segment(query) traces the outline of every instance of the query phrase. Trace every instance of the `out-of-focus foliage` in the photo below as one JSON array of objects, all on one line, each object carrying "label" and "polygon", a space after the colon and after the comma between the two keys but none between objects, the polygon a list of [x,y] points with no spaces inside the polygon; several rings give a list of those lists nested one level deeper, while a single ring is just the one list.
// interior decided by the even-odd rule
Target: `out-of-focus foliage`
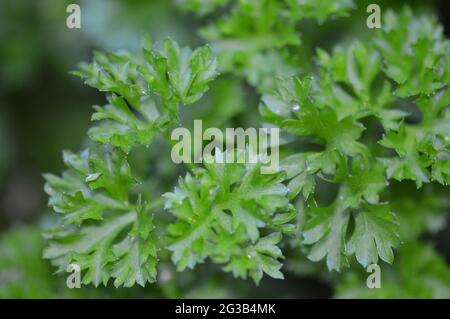
[{"label": "out-of-focus foliage", "polygon": [[[297,73],[301,67],[292,52],[291,48],[298,48],[301,44],[301,34],[297,27],[299,21],[306,19],[313,19],[321,24],[327,20],[347,16],[355,6],[353,0],[326,1],[268,0],[256,1],[252,0],[216,1],[183,0],[175,2],[183,9],[202,15],[217,11],[221,16],[199,30],[200,36],[212,45],[213,49],[218,56],[221,70],[244,76],[252,85],[264,92],[273,88],[273,80],[275,76],[285,76]],[[227,10],[218,10],[222,8],[227,6]]]},{"label": "out-of-focus foliage", "polygon": [[368,274],[354,272],[344,275],[342,282],[338,285],[336,290],[338,298],[444,298],[448,299],[450,296],[450,269],[445,261],[436,252],[431,245],[415,242],[406,244],[398,250],[398,259],[393,266],[384,265],[382,268],[381,287],[374,289],[368,289],[365,283]]},{"label": "out-of-focus foliage", "polygon": [[40,234],[40,228],[27,228],[15,229],[10,233],[1,235],[0,248],[0,298],[47,298],[52,296],[52,292],[54,280],[51,275],[51,270],[47,264],[41,257],[43,246],[43,241]]}]

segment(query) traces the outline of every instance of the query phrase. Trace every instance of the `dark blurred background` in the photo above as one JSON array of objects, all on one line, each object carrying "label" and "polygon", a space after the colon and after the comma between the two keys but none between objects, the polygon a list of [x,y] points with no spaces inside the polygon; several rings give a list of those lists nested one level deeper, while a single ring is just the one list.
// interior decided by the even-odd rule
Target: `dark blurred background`
[{"label": "dark blurred background", "polygon": [[[56,0],[0,0],[0,234],[18,225],[38,222],[48,211],[47,198],[42,189],[43,185],[42,172],[59,173],[63,168],[61,153],[62,149],[80,150],[86,140],[86,133],[90,123],[91,105],[104,103],[105,96],[86,86],[77,78],[69,74],[79,62],[91,60],[92,50],[115,50],[120,49],[137,50],[143,35],[148,34],[156,41],[169,35],[182,44],[193,46],[203,43],[195,31],[203,22],[191,14],[180,12],[171,0],[80,0],[76,1]],[[446,35],[450,34],[450,12],[448,0],[422,1],[371,1],[379,4],[382,8],[391,7],[398,8],[405,3],[437,14],[445,27]],[[331,47],[336,40],[331,34],[338,31],[325,24],[317,34],[314,28],[300,31],[305,38],[305,50],[312,50],[318,42]],[[67,29],[66,24],[66,6],[71,3],[79,3],[83,20],[81,29]],[[449,235],[448,228],[439,234],[441,250],[448,259],[450,248],[446,239]],[[256,108],[258,98],[253,91],[248,90],[249,102],[246,106],[257,116]],[[344,23],[339,25],[344,34],[357,34],[354,25]],[[365,7],[361,6],[355,14],[362,18],[366,16]],[[317,287],[320,294],[329,294],[328,288]]]}]

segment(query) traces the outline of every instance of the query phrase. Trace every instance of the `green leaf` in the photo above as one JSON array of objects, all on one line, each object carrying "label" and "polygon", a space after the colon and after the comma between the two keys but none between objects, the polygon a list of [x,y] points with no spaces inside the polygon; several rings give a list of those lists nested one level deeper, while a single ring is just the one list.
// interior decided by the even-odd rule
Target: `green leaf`
[{"label": "green leaf", "polygon": [[74,223],[79,224],[85,220],[93,219],[98,220],[103,219],[103,213],[108,209],[123,211],[128,209],[128,191],[133,186],[135,181],[131,176],[128,164],[122,154],[115,152],[111,153],[107,152],[102,157],[94,152],[90,152],[86,150],[79,154],[75,154],[68,151],[64,151],[64,160],[69,169],[60,177],[49,174],[43,174],[46,180],[45,191],[50,196],[49,203],[57,213],[61,214],[63,219],[66,224]]},{"label": "green leaf", "polygon": [[95,112],[92,116],[92,121],[103,121],[101,125],[95,126],[89,130],[89,135],[92,140],[105,144],[110,143],[128,152],[134,147],[141,145],[149,145],[162,124],[158,120],[159,114],[155,104],[152,100],[148,100],[145,104],[141,104],[138,108],[130,109],[123,98],[114,95],[108,99],[110,104],[102,107],[98,106],[94,106]]},{"label": "green leaf", "polygon": [[348,206],[358,207],[360,199],[363,197],[368,203],[375,204],[379,203],[379,193],[388,185],[384,175],[384,168],[376,162],[371,168],[370,166],[370,162],[365,161],[360,158],[354,158],[352,164],[352,171],[347,178],[346,184],[348,185],[349,190],[349,194],[347,194],[346,203]]},{"label": "green leaf", "polygon": [[157,257],[155,244],[150,241],[155,239],[153,238],[149,238],[145,239],[133,237],[128,237],[116,245],[113,250],[115,256],[120,259],[113,265],[112,276],[115,278],[114,283],[115,288],[120,286],[131,287],[136,283],[143,287],[145,286],[146,282],[154,282],[156,278],[156,273]]},{"label": "green leaf", "polygon": [[110,92],[123,97],[128,100],[132,106],[138,106],[141,98],[145,93],[138,80],[137,63],[131,62],[136,59],[128,53],[119,54],[95,52],[94,56],[94,60],[92,64],[85,63],[79,64],[79,70],[72,72],[73,74],[82,78],[86,84],[103,92]]},{"label": "green leaf", "polygon": [[[257,285],[260,281],[264,273],[275,279],[284,279],[284,277],[280,270],[282,265],[277,259],[284,258],[281,251],[277,245],[281,241],[282,237],[280,233],[273,233],[262,238],[254,245],[243,249],[235,243],[235,247],[232,243],[232,249],[227,250],[231,255],[228,263],[223,269],[226,271],[232,272],[235,277],[246,279],[248,274]],[[212,259],[218,262],[223,261],[223,254],[218,251],[224,247],[222,245],[218,245],[216,250],[219,255],[213,255]],[[234,238],[234,233],[231,238]]]},{"label": "green leaf", "polygon": [[348,253],[355,253],[357,261],[365,268],[370,264],[378,264],[378,256],[387,263],[392,263],[394,258],[392,248],[398,246],[400,242],[397,232],[398,226],[395,215],[390,210],[389,205],[382,204],[380,205],[363,205],[361,211],[355,215],[355,229],[349,242],[346,248]]},{"label": "green leaf", "polygon": [[[431,178],[429,168],[433,163],[438,164],[441,161],[436,159],[437,154],[441,151],[445,154],[448,150],[444,145],[433,144],[434,137],[429,135],[424,136],[419,132],[402,124],[397,132],[393,131],[388,132],[379,143],[383,146],[389,148],[394,149],[399,157],[384,158],[380,160],[385,165],[388,178],[392,177],[400,181],[406,179],[414,180],[419,189],[425,183],[429,182]],[[440,168],[435,167],[434,173],[437,180],[445,184],[444,178],[442,177]],[[447,175],[445,167],[444,168],[444,175]]]},{"label": "green leaf", "polygon": [[293,198],[302,191],[306,201],[313,192],[314,194],[315,184],[314,174],[321,169],[320,153],[299,153],[291,155],[282,160],[280,164],[282,170],[284,170],[287,174],[286,178],[290,180],[287,186],[289,190],[289,198]]},{"label": "green leaf", "polygon": [[354,122],[350,117],[339,121],[335,112],[330,108],[319,109],[308,103],[304,103],[295,113],[297,119],[289,119],[282,122],[281,127],[289,133],[298,136],[313,136],[319,138],[319,141],[325,144],[328,150],[338,150],[344,154],[355,155],[361,151],[361,145],[357,142],[364,128],[361,124]]},{"label": "green leaf", "polygon": [[210,48],[206,46],[193,50],[188,47],[180,48],[174,40],[168,38],[164,40],[163,49],[150,51],[144,49],[146,63],[137,67],[151,90],[163,98],[168,107],[173,108],[173,104],[181,103],[185,105],[189,105],[199,100],[209,88],[208,83],[212,81],[217,75],[217,61],[212,56]]},{"label": "green leaf", "polygon": [[[102,283],[106,286],[110,277],[114,278],[114,286],[132,287],[136,282],[143,287],[148,282],[154,282],[156,277],[156,267],[157,261],[156,254],[155,237],[149,233],[145,234],[146,239],[132,235],[131,226],[136,224],[136,211],[104,219],[104,220],[96,226],[84,226],[80,229],[72,228],[63,233],[57,228],[49,231],[46,235],[49,241],[49,245],[44,252],[44,258],[51,259],[53,264],[58,267],[59,271],[65,271],[67,266],[71,263],[78,264],[84,273],[82,283],[87,284],[92,283],[95,287]],[[128,234],[123,240],[121,234],[128,230]]]},{"label": "green leaf", "polygon": [[334,270],[339,271],[343,268],[348,266],[348,261],[345,255],[345,237],[347,229],[349,217],[348,211],[339,200],[332,205],[327,207],[310,207],[306,210],[309,217],[306,223],[303,232],[303,244],[308,245],[313,245],[307,257],[313,261],[318,261],[326,258],[326,264],[329,270]]},{"label": "green leaf", "polygon": [[362,124],[356,121],[351,117],[339,118],[336,112],[333,108],[323,105],[321,101],[315,99],[317,92],[315,87],[316,83],[309,76],[302,79],[296,78],[290,78],[285,84],[280,86],[276,95],[265,95],[263,98],[263,104],[259,107],[264,118],[273,122],[292,135],[301,136],[309,136],[321,143],[325,144],[327,151],[337,150],[342,153],[353,156],[363,151],[363,146],[357,141],[365,127]]}]

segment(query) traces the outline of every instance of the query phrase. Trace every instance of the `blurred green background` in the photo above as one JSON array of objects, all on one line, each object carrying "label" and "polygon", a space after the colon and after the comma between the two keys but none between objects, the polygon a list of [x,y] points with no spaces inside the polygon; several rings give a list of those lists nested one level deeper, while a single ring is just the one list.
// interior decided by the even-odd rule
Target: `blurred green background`
[{"label": "blurred green background", "polygon": [[[180,11],[171,0],[81,0],[77,1],[55,0],[1,0],[0,6],[0,297],[228,297],[332,297],[334,292],[328,281],[311,276],[308,269],[314,266],[301,258],[287,265],[292,270],[284,281],[264,280],[259,288],[241,280],[224,281],[220,273],[203,265],[194,272],[179,273],[175,283],[170,271],[162,271],[161,282],[144,289],[91,289],[69,290],[64,287],[65,279],[52,274],[52,268],[40,258],[43,244],[38,225],[44,224],[51,213],[47,207],[47,198],[42,189],[44,181],[41,176],[43,172],[60,172],[63,168],[61,153],[62,149],[80,150],[86,142],[86,133],[90,123],[91,105],[105,103],[104,95],[82,84],[80,80],[69,74],[79,62],[90,60],[93,50],[137,50],[143,35],[148,33],[156,42],[169,35],[183,45],[195,46],[203,43],[195,31],[204,21],[194,15]],[[309,69],[314,48],[318,45],[330,49],[340,38],[354,36],[361,31],[356,22],[366,17],[364,1],[356,1],[360,7],[353,16],[340,22],[322,25],[306,24],[302,30],[303,41],[301,56],[305,62],[304,71]],[[238,123],[258,123],[258,94],[241,80],[225,76],[216,81],[205,103],[218,103],[227,97],[236,108],[227,117]],[[445,31],[448,37],[450,25],[449,10],[445,0],[437,1],[375,1],[383,7],[398,7],[407,2],[417,11],[430,11],[436,13],[445,27]],[[66,6],[71,3],[79,3],[82,14],[82,29],[68,29],[66,25]],[[449,229],[447,225],[433,236],[441,255],[450,260]],[[208,121],[208,112],[201,105],[194,108],[189,117],[204,116]],[[212,114],[210,121],[217,121],[217,115]],[[157,171],[164,177],[164,166]],[[176,172],[167,172],[175,178]],[[167,185],[174,185],[170,178]]]}]

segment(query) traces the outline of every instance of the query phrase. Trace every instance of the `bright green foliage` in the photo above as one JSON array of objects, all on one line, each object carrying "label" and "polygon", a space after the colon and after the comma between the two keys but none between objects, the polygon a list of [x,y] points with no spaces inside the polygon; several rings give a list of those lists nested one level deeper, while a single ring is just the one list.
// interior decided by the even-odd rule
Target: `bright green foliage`
[{"label": "bright green foliage", "polygon": [[[80,65],[80,70],[72,73],[85,79],[85,83],[99,90],[112,93],[108,99],[110,103],[103,107],[95,106],[96,111],[91,118],[95,121],[103,121],[100,125],[93,127],[89,132],[90,137],[95,141],[104,144],[109,142],[127,152],[137,145],[149,145],[156,134],[177,123],[178,109],[180,104],[189,105],[197,101],[208,89],[208,84],[216,75],[217,62],[211,55],[210,49],[206,46],[193,50],[187,47],[181,49],[176,42],[168,37],[164,42],[162,49],[155,49],[148,39],[144,44],[144,57],[140,59],[129,54],[102,53],[96,52],[93,63],[89,64],[84,63]],[[158,108],[157,100],[162,100]]]},{"label": "bright green foliage", "polygon": [[396,122],[408,114],[399,110],[385,108],[395,99],[391,92],[391,86],[389,82],[385,80],[382,85],[378,86],[375,83],[376,77],[380,75],[382,63],[381,55],[370,45],[359,42],[353,42],[348,48],[344,49],[340,48],[336,48],[331,55],[321,49],[317,49],[317,56],[320,69],[319,85],[324,94],[318,94],[317,99],[323,104],[333,106],[341,119],[351,115],[358,119],[364,117],[372,115],[377,117],[386,129],[395,129],[399,124]]},{"label": "bright green foliage", "polygon": [[387,14],[387,32],[382,32],[375,42],[384,58],[384,73],[398,84],[393,94],[403,97],[418,96],[416,102],[422,114],[422,122],[418,125],[412,125],[402,124],[400,128],[388,132],[380,144],[388,148],[394,149],[398,157],[383,160],[387,168],[387,175],[398,180],[409,179],[414,180],[418,188],[424,183],[434,180],[445,185],[449,183],[449,139],[448,120],[443,110],[449,106],[448,91],[449,76],[448,64],[449,42],[442,36],[442,28],[432,19],[415,19],[410,10],[405,9],[399,17],[391,12]]},{"label": "bright green foliage", "polygon": [[321,160],[320,158],[321,154],[307,152],[290,155],[285,158],[281,164],[283,169],[287,174],[286,178],[291,180],[288,184],[289,193],[289,197],[293,198],[302,191],[303,197],[307,200],[314,191],[315,185],[315,180],[313,174],[319,170],[321,166]]},{"label": "bright green foliage", "polygon": [[[77,263],[84,272],[83,284],[93,283],[96,287],[102,282],[105,286],[111,277],[115,279],[113,285],[130,287],[137,283],[144,286],[146,282],[154,282],[156,274],[156,243],[154,239],[152,220],[149,215],[148,206],[142,204],[140,199],[135,203],[130,203],[130,194],[135,182],[131,175],[130,168],[124,155],[120,151],[106,152],[101,156],[86,150],[79,155],[65,152],[64,159],[68,169],[61,178],[53,175],[44,175],[47,181],[46,191],[50,196],[49,203],[57,213],[61,214],[65,226],[73,223],[74,227],[57,227],[47,232],[46,237],[50,240],[50,244],[44,252],[44,257],[52,260],[59,267],[59,271],[65,271],[70,263]],[[95,225],[91,221],[98,221]]]},{"label": "bright green foliage", "polygon": [[[286,158],[282,163],[290,181],[288,185],[291,198],[302,192],[304,199],[312,202],[317,179],[339,185],[339,192],[332,204],[325,207],[313,203],[306,208],[307,221],[303,228],[304,245],[310,246],[309,259],[316,261],[326,258],[328,268],[339,270],[348,265],[347,256],[354,254],[358,262],[364,266],[378,261],[378,257],[390,264],[393,260],[392,248],[400,244],[397,219],[388,204],[381,200],[380,195],[388,186],[387,179],[412,180],[419,187],[434,180],[447,186],[449,174],[449,152],[448,117],[444,111],[449,105],[447,89],[448,81],[444,82],[447,71],[442,64],[431,64],[429,72],[421,72],[433,83],[440,82],[438,86],[415,86],[416,77],[411,74],[419,72],[412,68],[399,68],[396,73],[401,73],[402,80],[391,70],[399,63],[391,60],[385,51],[387,44],[408,40],[409,45],[414,45],[419,39],[396,34],[398,28],[407,32],[406,26],[418,23],[406,8],[401,15],[402,25],[386,33],[382,32],[376,36],[376,46],[356,41],[346,49],[336,48],[331,55],[318,49],[319,72],[315,77],[291,78],[286,81],[281,81],[276,92],[263,96],[260,108],[261,115],[268,121],[281,127],[286,133],[296,136],[309,143],[320,145],[322,150],[297,153]],[[448,43],[442,39],[441,28],[432,23],[425,26],[431,31],[417,34],[431,42],[428,46],[436,49],[441,58],[435,58],[432,49],[425,59],[431,63],[441,63]],[[419,124],[407,124],[406,119],[410,112],[393,108],[402,96],[417,96],[413,101],[423,113],[423,121]],[[362,138],[364,130],[373,130],[373,119],[379,122],[386,132],[382,138],[374,141],[368,141]],[[410,56],[415,65],[426,66],[420,54],[416,52]],[[386,148],[395,150],[395,155],[388,157],[389,152],[370,147],[375,142]],[[391,55],[401,60],[400,50],[392,49]],[[390,20],[398,18],[390,13]],[[391,84],[390,79],[396,80],[397,84]]]},{"label": "bright green foliage", "polygon": [[346,195],[345,203],[350,206],[354,207],[358,207],[362,198],[368,203],[373,204],[377,204],[379,201],[379,194],[387,185],[384,175],[383,167],[377,163],[372,164],[373,168],[368,165],[372,165],[364,161],[360,158],[354,158],[352,163],[351,176],[342,176],[341,181],[347,184],[349,191]]},{"label": "bright green foliage", "polygon": [[448,184],[450,171],[448,161],[450,158],[449,148],[445,146],[443,140],[436,136],[429,133],[424,136],[416,133],[413,128],[402,125],[398,132],[390,131],[380,142],[381,145],[395,150],[399,157],[395,158],[382,159],[387,168],[387,175],[400,181],[404,179],[411,179],[415,181],[418,188],[424,183],[426,183],[433,179],[444,185]]},{"label": "bright green foliage", "polygon": [[[280,249],[277,245],[281,240],[281,233],[289,233],[294,228],[288,222],[295,217],[295,211],[286,197],[287,187],[281,183],[284,178],[284,173],[260,175],[260,165],[228,164],[207,164],[205,168],[196,169],[193,177],[189,174],[179,182],[173,193],[166,193],[166,206],[177,218],[177,222],[169,226],[170,244],[169,249],[173,251],[172,259],[180,271],[187,267],[191,268],[208,257],[218,263],[225,264],[224,270],[230,271],[236,276],[245,278],[249,275],[257,284],[264,272],[275,278],[284,277],[279,270],[282,265],[277,259],[283,257]],[[273,232],[263,238],[261,232],[266,233],[269,229]]]},{"label": "bright green foliage", "polygon": [[64,152],[64,161],[69,169],[63,173],[62,178],[49,174],[44,175],[47,181],[45,191],[50,195],[49,204],[53,206],[54,210],[62,215],[63,220],[68,224],[75,224],[79,225],[85,220],[92,219],[97,220],[103,219],[105,210],[110,209],[125,211],[129,210],[131,206],[128,201],[129,192],[134,182],[130,172],[130,168],[123,155],[117,152],[109,153],[105,153],[104,158],[95,153],[89,152],[87,149],[79,154],[74,154],[68,151]]},{"label": "bright green foliage", "polygon": [[[45,175],[49,203],[61,218],[55,228],[45,233],[49,242],[44,255],[63,272],[70,263],[78,263],[83,271],[83,284],[106,285],[111,278],[115,286],[144,285],[155,280],[160,248],[167,251],[166,264],[171,262],[181,271],[207,261],[221,265],[223,271],[259,283],[265,273],[271,277],[281,279],[285,249],[293,248],[304,260],[324,261],[328,269],[345,273],[345,283],[340,286],[338,295],[359,294],[355,287],[361,282],[356,265],[382,264],[402,288],[389,287],[379,293],[384,296],[416,296],[418,287],[427,296],[447,296],[449,284],[438,285],[438,279],[448,276],[448,268],[429,247],[411,243],[422,233],[441,229],[448,204],[448,185],[450,181],[450,108],[449,45],[436,21],[416,17],[406,8],[399,14],[387,11],[384,29],[371,32],[369,38],[338,46],[329,52],[319,48],[315,49],[317,68],[312,74],[298,74],[300,67],[293,49],[301,46],[298,28],[300,20],[312,19],[321,24],[329,19],[346,16],[355,5],[354,1],[317,1],[179,0],[178,4],[184,9],[206,17],[216,11],[225,13],[199,32],[212,45],[195,49],[181,48],[172,39],[166,39],[160,49],[146,41],[142,55],[96,53],[93,64],[83,64],[77,73],[89,85],[107,93],[108,105],[96,107],[91,120],[97,121],[88,134],[96,144],[80,154],[65,152],[64,160],[68,168],[61,177]],[[279,127],[283,135],[280,145],[282,157],[280,172],[261,175],[260,164],[215,164],[193,165],[172,191],[163,195],[165,215],[153,217],[161,201],[155,198],[137,182],[130,167],[128,155],[139,146],[149,146],[149,152],[159,152],[151,145],[157,135],[169,136],[171,127],[180,125],[179,112],[180,105],[192,105],[203,97],[219,69],[246,79],[261,96],[259,112],[266,124]],[[246,91],[227,74],[212,92],[214,109],[205,114],[208,121],[222,125],[232,122],[234,115],[246,111]],[[414,263],[410,259],[420,255],[433,266],[428,271],[419,263],[408,271],[379,262],[392,263],[398,247],[402,268]],[[413,195],[405,197],[403,187]],[[411,279],[412,274],[425,278]]]},{"label": "bright green foliage", "polygon": [[347,248],[349,252],[355,252],[356,258],[360,264],[364,266],[378,262],[378,255],[383,260],[389,263],[392,263],[394,256],[392,249],[400,244],[397,233],[398,229],[398,224],[395,216],[390,210],[389,205],[364,205],[359,213],[355,216],[355,229],[351,239],[348,244]]},{"label": "bright green foliage", "polygon": [[[46,260],[42,259],[42,252],[45,247],[45,241],[41,235],[42,227],[46,228],[47,221],[43,225],[32,225],[15,227],[8,231],[3,233],[0,239],[0,298],[6,299],[11,298],[29,299],[56,298],[134,298],[142,297],[149,298],[171,298],[188,296],[195,287],[197,293],[201,294],[203,290],[208,291],[207,287],[199,286],[198,282],[187,284],[185,277],[180,280],[165,283],[165,288],[161,289],[155,285],[150,290],[137,286],[131,289],[110,289],[102,287],[84,286],[80,289],[72,289],[67,287],[68,273],[56,277],[52,268]],[[161,269],[168,269],[165,264]]]},{"label": "bright green foliage", "polygon": [[210,49],[206,46],[193,50],[188,47],[180,48],[178,44],[169,38],[164,40],[163,49],[155,49],[147,38],[144,43],[144,57],[142,62],[136,57],[129,54],[101,53],[96,52],[93,64],[80,64],[80,70],[72,73],[85,79],[85,83],[102,91],[114,93],[123,97],[133,107],[139,111],[141,97],[153,94],[161,97],[165,103],[163,107],[171,107],[171,104],[182,103],[186,105],[191,104],[199,99],[208,88],[207,84],[216,76],[216,60],[211,57]]},{"label": "bright green foliage", "polygon": [[326,257],[327,268],[339,271],[343,267],[349,266],[345,253],[345,236],[349,219],[349,213],[339,200],[330,206],[326,207],[310,207],[308,210],[309,219],[305,225],[303,232],[304,239],[303,244],[309,245],[313,245],[311,250],[308,255],[308,258],[313,261],[318,261]]},{"label": "bright green foliage", "polygon": [[149,89],[159,95],[168,105],[181,103],[185,105],[191,104],[199,100],[208,89],[208,84],[217,75],[216,70],[217,65],[216,59],[211,56],[211,52],[208,46],[198,48],[194,51],[188,47],[180,48],[176,42],[169,38],[164,41],[164,45],[162,51],[154,50],[151,51],[149,47],[144,47],[144,52],[146,63],[137,69],[141,72],[148,85]]},{"label": "bright green foliage", "polygon": [[125,98],[134,106],[138,104],[141,96],[144,94],[137,80],[136,64],[131,62],[132,58],[129,54],[120,54],[110,53],[106,54],[99,52],[95,52],[94,57],[94,61],[92,64],[84,63],[80,63],[78,71],[74,71],[73,74],[83,78],[86,84],[103,92],[112,92]]},{"label": "bright green foliage", "polygon": [[155,104],[153,100],[141,104],[139,109],[140,116],[138,117],[128,106],[124,98],[115,95],[112,95],[109,99],[110,104],[103,106],[105,107],[94,106],[95,112],[91,119],[97,121],[107,120],[100,125],[92,127],[89,131],[89,136],[93,140],[104,144],[109,142],[127,152],[133,147],[139,145],[149,145],[157,132],[159,127],[165,125],[164,121],[156,121],[158,114]]},{"label": "bright green foliage", "polygon": [[420,94],[431,94],[440,88],[444,87],[449,80],[449,74],[447,69],[449,48],[449,41],[444,38],[442,28],[435,19],[427,17],[415,18],[410,10],[405,8],[399,16],[390,11],[385,14],[385,26],[375,42],[383,56],[385,65],[384,68],[386,75],[396,82],[398,86],[395,92],[398,96],[405,97]]},{"label": "bright green foliage", "polygon": [[291,78],[280,85],[277,93],[264,96],[260,108],[261,113],[266,120],[276,123],[288,133],[298,136],[306,136],[311,137],[313,141],[323,145],[328,154],[337,151],[343,154],[351,155],[355,155],[364,151],[364,146],[357,142],[364,128],[361,124],[356,121],[359,117],[343,116],[339,106],[333,103],[332,92],[328,91],[328,87],[325,87],[324,92],[320,91],[315,80],[309,77],[302,78],[304,79]]},{"label": "bright green foliage", "polygon": [[[144,232],[139,228],[136,216],[142,212],[134,211],[127,214],[105,218],[99,226],[85,226],[81,229],[61,230],[52,230],[46,233],[46,237],[51,240],[51,244],[44,252],[44,258],[53,259],[55,265],[59,267],[59,271],[65,271],[70,262],[80,266],[82,271],[86,271],[83,277],[82,284],[88,284],[93,283],[96,287],[102,283],[106,285],[111,277],[114,278],[114,286],[132,287],[135,283],[143,286],[148,282],[154,282],[156,275],[156,252],[155,241],[148,231]],[[126,231],[125,236],[120,235]]]},{"label": "bright green foliage", "polygon": [[430,244],[417,243],[418,236],[425,232],[435,233],[445,226],[446,214],[450,206],[448,194],[445,189],[440,191],[435,185],[428,185],[420,190],[416,190],[413,185],[409,185],[406,189],[392,193],[389,199],[392,209],[398,213],[400,237],[404,243],[399,248],[393,265],[380,264],[381,268],[381,289],[368,289],[366,285],[367,274],[364,270],[345,272],[340,280],[336,290],[337,297],[348,298],[449,298],[450,294],[449,268],[445,261]]},{"label": "bright green foliage", "polygon": [[[304,245],[313,245],[307,257],[316,262],[326,257],[327,267],[338,271],[348,266],[348,256],[355,254],[358,262],[364,266],[378,262],[378,256],[385,261],[391,263],[393,259],[392,247],[397,247],[400,242],[398,236],[398,223],[394,214],[390,212],[389,206],[384,204],[371,205],[363,204],[357,209],[351,209],[345,205],[344,195],[339,195],[338,199],[329,207],[309,207],[306,212],[309,217],[303,229]],[[346,237],[350,218],[354,218],[355,224],[350,239]]]}]

